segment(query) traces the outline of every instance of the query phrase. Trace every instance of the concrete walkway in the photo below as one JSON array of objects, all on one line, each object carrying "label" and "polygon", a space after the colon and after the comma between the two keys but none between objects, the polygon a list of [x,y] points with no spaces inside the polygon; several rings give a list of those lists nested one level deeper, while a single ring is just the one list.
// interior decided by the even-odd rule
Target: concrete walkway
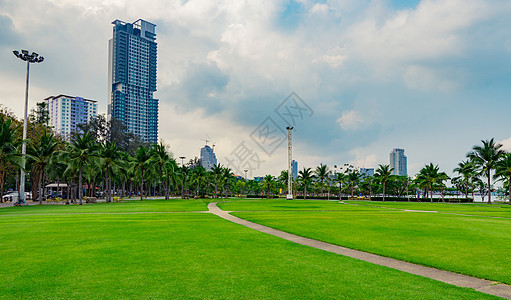
[{"label": "concrete walkway", "polygon": [[409,273],[429,278],[457,286],[461,287],[472,288],[481,292],[501,297],[511,299],[511,286],[491,281],[463,275],[410,263],[381,256],[365,252],[355,250],[319,241],[303,237],[288,233],[255,223],[238,218],[229,214],[229,211],[223,211],[213,202],[208,205],[209,212],[232,222],[275,236],[300,244],[331,252],[395,269]]}]

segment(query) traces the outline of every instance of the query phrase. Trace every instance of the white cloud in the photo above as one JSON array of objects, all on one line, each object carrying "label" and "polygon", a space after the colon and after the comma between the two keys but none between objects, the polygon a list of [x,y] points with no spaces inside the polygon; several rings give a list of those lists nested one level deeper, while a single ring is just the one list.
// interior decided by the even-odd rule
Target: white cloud
[{"label": "white cloud", "polygon": [[504,146],[502,148],[507,151],[510,152],[511,152],[511,137],[500,141],[497,142],[501,144]]},{"label": "white cloud", "polygon": [[360,128],[365,122],[365,118],[356,111],[356,110],[353,110],[349,111],[343,112],[342,116],[337,119],[337,122],[343,130],[355,130]]}]

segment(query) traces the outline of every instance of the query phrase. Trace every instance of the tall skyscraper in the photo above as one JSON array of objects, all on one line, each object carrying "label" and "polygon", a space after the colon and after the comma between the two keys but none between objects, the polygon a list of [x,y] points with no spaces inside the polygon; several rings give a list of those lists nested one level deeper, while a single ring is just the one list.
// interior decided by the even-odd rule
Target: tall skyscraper
[{"label": "tall skyscraper", "polygon": [[298,175],[298,165],[297,161],[293,160],[292,161],[292,176],[295,181]]},{"label": "tall skyscraper", "polygon": [[157,142],[158,136],[158,99],[153,99],[153,94],[156,90],[156,75],[157,47],[155,29],[156,25],[140,19],[131,24],[118,20],[113,21],[113,37],[109,42],[108,95],[108,118],[113,117],[123,122],[127,127],[129,131],[139,136],[146,142]]},{"label": "tall skyscraper", "polygon": [[210,171],[213,167],[213,166],[217,164],[217,159],[215,153],[214,153],[212,148],[207,145],[205,145],[201,150],[201,165],[208,171]]},{"label": "tall skyscraper", "polygon": [[407,176],[407,158],[404,154],[404,149],[394,148],[390,154],[390,168],[393,168],[392,175]]},{"label": "tall skyscraper", "polygon": [[54,132],[59,134],[68,139],[71,133],[77,130],[77,125],[80,124],[86,123],[91,119],[97,116],[97,101],[81,98],[83,97],[78,97],[63,95],[56,96],[51,96],[44,99],[47,105],[49,120],[49,126],[52,127]]}]

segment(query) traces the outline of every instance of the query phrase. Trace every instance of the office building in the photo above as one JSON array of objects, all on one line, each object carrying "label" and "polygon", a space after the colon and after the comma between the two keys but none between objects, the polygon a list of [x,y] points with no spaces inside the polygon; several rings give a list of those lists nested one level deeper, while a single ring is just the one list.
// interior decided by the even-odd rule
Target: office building
[{"label": "office building", "polygon": [[360,168],[360,174],[365,177],[372,176],[374,176],[374,172],[375,172],[374,168]]},{"label": "office building", "polygon": [[293,180],[297,180],[296,179],[298,175],[298,165],[297,161],[293,160],[292,161],[292,174]]},{"label": "office building", "polygon": [[404,154],[404,149],[394,148],[390,154],[390,168],[393,168],[392,175],[407,176],[407,158]]},{"label": "office building", "polygon": [[51,96],[44,99],[47,105],[49,120],[49,126],[57,133],[69,140],[71,133],[77,130],[77,125],[87,123],[91,119],[97,117],[97,101],[74,96],[62,95]]},{"label": "office building", "polygon": [[217,164],[217,159],[215,153],[214,153],[212,148],[207,145],[206,145],[202,148],[201,149],[201,153],[200,157],[201,161],[201,165],[208,171],[210,171],[213,167],[213,166]]},{"label": "office building", "polygon": [[118,20],[113,21],[113,37],[109,42],[108,89],[108,118],[115,118],[122,121],[127,127],[129,131],[141,137],[143,141],[153,143],[158,141],[158,100],[153,98],[153,94],[156,90],[156,73],[157,47],[155,29],[156,25],[140,19],[133,23],[128,23]]}]

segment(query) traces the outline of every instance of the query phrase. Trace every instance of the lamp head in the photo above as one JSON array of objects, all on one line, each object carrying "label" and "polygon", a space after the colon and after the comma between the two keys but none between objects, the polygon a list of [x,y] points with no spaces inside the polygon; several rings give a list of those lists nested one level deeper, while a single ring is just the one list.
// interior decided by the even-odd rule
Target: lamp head
[{"label": "lamp head", "polygon": [[27,50],[22,50],[22,52],[24,55],[28,55],[29,53],[29,51]]}]

